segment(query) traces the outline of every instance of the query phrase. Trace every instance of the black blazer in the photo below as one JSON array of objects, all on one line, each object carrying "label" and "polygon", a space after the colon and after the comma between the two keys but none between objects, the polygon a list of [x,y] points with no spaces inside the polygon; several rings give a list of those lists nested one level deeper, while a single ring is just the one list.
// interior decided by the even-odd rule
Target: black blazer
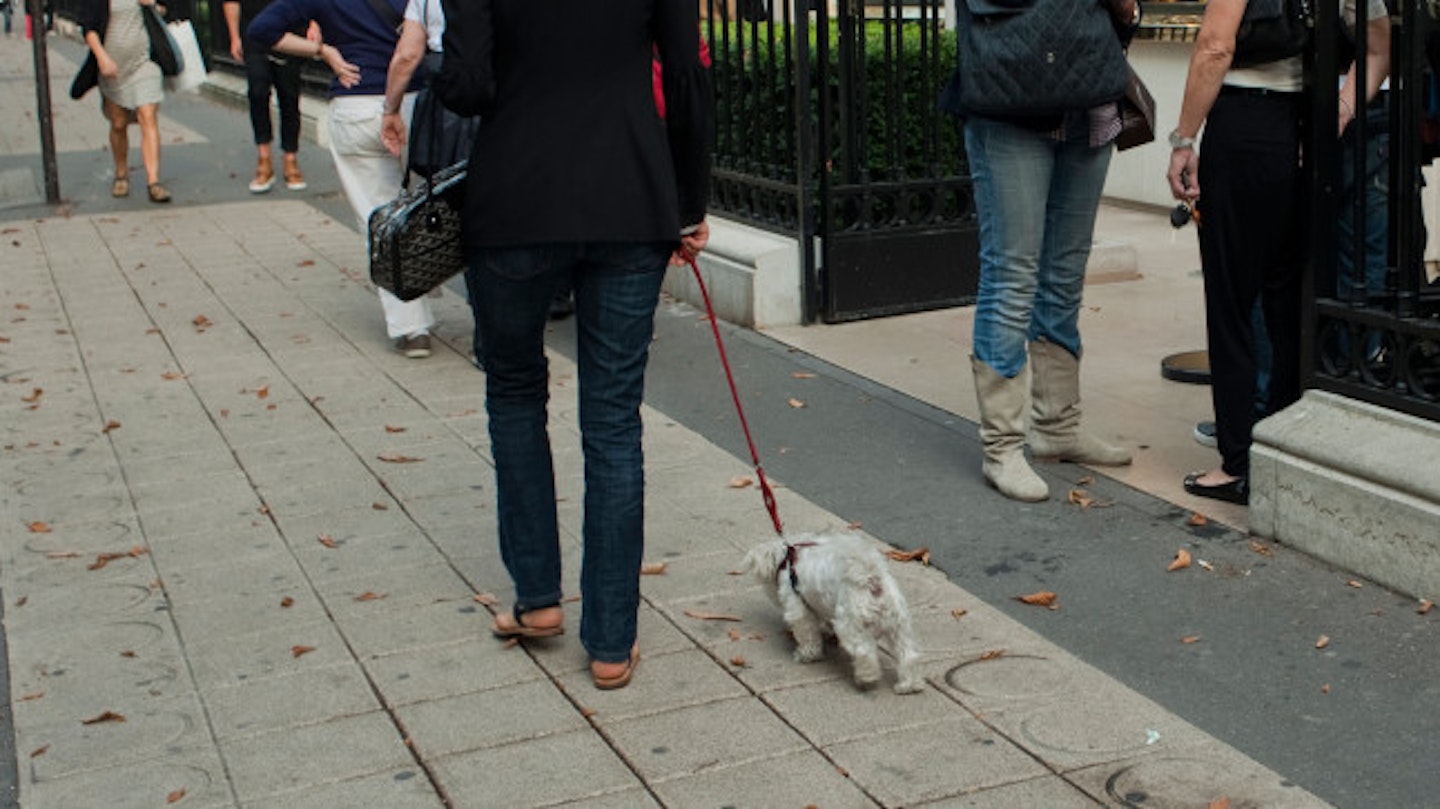
[{"label": "black blazer", "polygon": [[[706,212],[714,121],[714,98],[708,69],[700,63],[697,2],[688,0],[442,0],[447,22],[443,45],[444,63],[435,87],[446,105],[464,115],[480,113],[484,119],[471,154],[465,215],[466,245],[471,248],[565,242],[678,241],[680,228],[701,222]],[[667,119],[659,118],[653,93],[652,58],[657,52],[662,63]]]}]

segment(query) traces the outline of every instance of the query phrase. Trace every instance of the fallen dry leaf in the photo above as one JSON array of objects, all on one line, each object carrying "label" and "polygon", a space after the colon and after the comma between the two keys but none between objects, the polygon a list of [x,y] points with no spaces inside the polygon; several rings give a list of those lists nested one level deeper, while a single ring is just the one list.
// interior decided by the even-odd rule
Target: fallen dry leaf
[{"label": "fallen dry leaf", "polygon": [[520,642],[518,637],[511,637],[502,645],[502,649],[509,649],[518,646]]},{"label": "fallen dry leaf", "polygon": [[1229,809],[1230,805],[1230,799],[1227,797],[1221,797],[1212,801],[1209,806],[1209,809]]},{"label": "fallen dry leaf", "polygon": [[968,610],[963,608],[956,608],[951,611],[952,618],[958,620],[968,614]]},{"label": "fallen dry leaf", "polygon": [[1001,649],[996,649],[992,650],[989,650],[981,654],[978,659],[980,661],[987,661],[997,659],[1005,655],[1005,650]]},{"label": "fallen dry leaf", "polygon": [[16,600],[15,605],[17,607],[21,607],[28,603],[28,596],[21,596]]},{"label": "fallen dry leaf", "polygon": [[732,628],[727,633],[730,640],[734,642],[741,640],[742,636],[741,632],[737,629]]},{"label": "fallen dry leaf", "polygon": [[587,707],[582,709],[582,717],[587,718],[593,717],[597,712],[594,708]]},{"label": "fallen dry leaf", "polygon": [[292,657],[297,658],[310,652],[315,651],[316,647],[304,645],[295,645],[291,647]]},{"label": "fallen dry leaf", "polygon": [[183,379],[187,377],[187,374],[173,371],[169,371],[161,374],[161,378],[168,381],[173,381]]},{"label": "fallen dry leaf", "polygon": [[1202,636],[1196,635],[1192,635],[1190,636],[1186,636],[1181,638],[1181,642],[1184,644],[1194,644],[1200,642]]},{"label": "fallen dry leaf", "polygon": [[90,725],[113,722],[125,722],[126,718],[121,714],[107,710],[99,715],[88,719],[82,720],[82,725]]},{"label": "fallen dry leaf", "polygon": [[401,433],[406,432],[407,428],[400,426],[385,425],[384,428],[387,433]]},{"label": "fallen dry leaf", "polygon": [[400,464],[407,463],[414,463],[423,461],[423,458],[408,456],[398,453],[383,453],[377,456],[377,459],[383,462]]},{"label": "fallen dry leaf", "polygon": [[795,379],[811,379],[816,378],[817,374],[809,372],[794,372],[790,375]]},{"label": "fallen dry leaf", "polygon": [[1056,602],[1058,598],[1056,593],[1048,591],[1041,591],[1033,593],[1017,596],[1016,599],[1026,604],[1037,606],[1042,606],[1053,610],[1058,608]]},{"label": "fallen dry leaf", "polygon": [[1416,612],[1421,615],[1425,615],[1431,612],[1434,607],[1434,603],[1428,599],[1421,599]]},{"label": "fallen dry leaf", "polygon": [[388,506],[386,504],[379,502],[374,502],[371,506],[372,510],[381,511],[388,510]]},{"label": "fallen dry leaf", "polygon": [[132,650],[125,650],[120,652],[120,656],[127,658],[133,659],[138,657],[137,653]]},{"label": "fallen dry leaf", "polygon": [[316,262],[312,259],[304,259],[297,263],[296,267],[305,267],[314,266]]},{"label": "fallen dry leaf", "polygon": [[1075,482],[1077,486],[1086,486],[1092,484],[1094,480],[1093,476],[1089,475],[1085,475]]},{"label": "fallen dry leaf", "polygon": [[50,745],[46,744],[30,752],[29,757],[33,759],[46,753],[50,747]]},{"label": "fallen dry leaf", "polygon": [[50,533],[52,530],[51,526],[47,523],[40,521],[34,521],[28,524],[28,529],[30,533]]},{"label": "fallen dry leaf", "polygon": [[744,668],[747,664],[745,658],[742,656],[733,656],[730,660],[731,665],[740,668]]},{"label": "fallen dry leaf", "polygon": [[498,603],[498,598],[493,594],[486,592],[484,593],[478,593],[473,596],[473,600],[478,603],[489,606]]},{"label": "fallen dry leaf", "polygon": [[168,793],[166,797],[166,804],[172,804],[177,803],[185,797],[187,792],[187,790],[183,788]]},{"label": "fallen dry leaf", "polygon": [[787,404],[792,408],[796,409],[800,409],[806,406],[804,402],[798,399],[792,397],[787,400]]},{"label": "fallen dry leaf", "polygon": [[1329,694],[1331,689],[1331,685],[1327,683],[1322,685],[1320,690],[1322,694]]},{"label": "fallen dry leaf", "polygon": [[1201,559],[1202,560],[1197,560],[1197,564],[1203,569],[1207,571],[1213,571],[1214,565],[1205,560]]},{"label": "fallen dry leaf", "polygon": [[99,554],[94,561],[86,568],[92,571],[102,569],[107,566],[109,562],[117,559],[121,559],[130,556],[128,553],[122,553],[109,552]]},{"label": "fallen dry leaf", "polygon": [[385,598],[389,595],[386,593],[380,593],[378,594],[372,591],[367,591],[354,597],[355,601],[363,602],[367,601],[380,600]]},{"label": "fallen dry leaf", "polygon": [[1257,554],[1268,557],[1273,557],[1274,553],[1271,548],[1255,540],[1250,540],[1250,549]]},{"label": "fallen dry leaf", "polygon": [[1364,587],[1363,583],[1355,579],[1351,579],[1346,582],[1347,586],[1358,589]]},{"label": "fallen dry leaf", "polygon": [[27,403],[33,403],[38,402],[43,393],[43,389],[37,387],[33,389],[32,393],[30,395],[21,397],[21,401]]},{"label": "fallen dry leaf", "polygon": [[1080,506],[1083,509],[1088,508],[1096,502],[1084,489],[1072,489],[1069,493],[1068,499],[1071,504]]},{"label": "fallen dry leaf", "polygon": [[891,559],[900,562],[919,561],[923,565],[928,566],[930,562],[930,553],[927,546],[911,551],[902,551],[894,549],[887,551],[886,555]]},{"label": "fallen dry leaf", "polygon": [[641,575],[660,575],[666,572],[667,565],[663,562],[650,563],[642,564],[640,571]]},{"label": "fallen dry leaf", "polygon": [[44,697],[44,692],[32,692],[22,696],[20,701],[33,701]]},{"label": "fallen dry leaf", "polygon": [[287,596],[281,599],[280,606],[283,608],[289,608],[293,606],[295,602],[292,597]]},{"label": "fallen dry leaf", "polygon": [[255,393],[258,398],[263,400],[268,397],[269,393],[269,389],[268,385],[259,388],[255,390]]},{"label": "fallen dry leaf", "polygon": [[192,324],[198,329],[202,330],[214,324],[206,315],[201,314],[192,319]]},{"label": "fallen dry leaf", "polygon": [[1330,636],[1322,634],[1315,643],[1315,649],[1321,649],[1326,648],[1330,643]]},{"label": "fallen dry leaf", "polygon": [[327,548],[334,549],[339,547],[339,543],[329,534],[322,534],[317,537],[317,541],[325,547]]},{"label": "fallen dry leaf", "polygon": [[738,616],[724,613],[717,613],[693,610],[685,610],[684,614],[689,617],[699,620],[709,620],[724,621],[743,622],[742,618]]},{"label": "fallen dry leaf", "polygon": [[1171,572],[1189,567],[1192,561],[1191,554],[1183,548],[1178,550],[1174,558],[1167,567],[1167,571]]},{"label": "fallen dry leaf", "polygon": [[108,434],[114,430],[118,429],[122,426],[120,422],[115,420],[108,420],[101,430],[102,434]]},{"label": "fallen dry leaf", "polygon": [[753,479],[747,476],[736,476],[730,480],[728,486],[731,488],[745,488],[753,485],[754,483]]},{"label": "fallen dry leaf", "polygon": [[1208,525],[1209,521],[1207,517],[1198,512],[1192,512],[1187,520],[1186,525],[1193,527],[1202,527]]}]

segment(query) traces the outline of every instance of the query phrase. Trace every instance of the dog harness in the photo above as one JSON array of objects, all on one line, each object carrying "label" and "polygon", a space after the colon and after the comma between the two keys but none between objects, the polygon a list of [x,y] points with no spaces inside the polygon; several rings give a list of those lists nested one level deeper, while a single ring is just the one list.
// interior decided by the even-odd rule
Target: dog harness
[{"label": "dog harness", "polygon": [[792,589],[799,595],[798,578],[796,571],[796,564],[798,553],[798,548],[814,546],[818,543],[811,541],[792,543],[786,542],[786,557],[777,568],[776,573],[777,584],[781,572],[788,569],[789,579]]}]

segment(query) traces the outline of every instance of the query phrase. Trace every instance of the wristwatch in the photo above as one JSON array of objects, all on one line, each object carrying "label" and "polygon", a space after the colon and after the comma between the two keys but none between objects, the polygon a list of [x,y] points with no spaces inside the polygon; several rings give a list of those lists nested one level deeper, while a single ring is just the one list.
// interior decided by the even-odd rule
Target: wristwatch
[{"label": "wristwatch", "polygon": [[1174,150],[1190,148],[1194,148],[1196,141],[1195,137],[1185,137],[1181,135],[1177,129],[1171,131],[1168,136],[1170,147]]}]

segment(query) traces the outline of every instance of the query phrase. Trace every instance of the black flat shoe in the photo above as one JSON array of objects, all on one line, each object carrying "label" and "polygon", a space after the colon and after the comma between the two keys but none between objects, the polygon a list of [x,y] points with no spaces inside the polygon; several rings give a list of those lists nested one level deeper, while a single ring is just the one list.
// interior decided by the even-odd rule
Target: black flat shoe
[{"label": "black flat shoe", "polygon": [[1242,505],[1248,505],[1248,479],[1244,477],[1239,477],[1226,483],[1217,485],[1201,485],[1198,480],[1206,474],[1202,472],[1188,475],[1184,478],[1183,485],[1186,492],[1196,496],[1210,498]]}]

